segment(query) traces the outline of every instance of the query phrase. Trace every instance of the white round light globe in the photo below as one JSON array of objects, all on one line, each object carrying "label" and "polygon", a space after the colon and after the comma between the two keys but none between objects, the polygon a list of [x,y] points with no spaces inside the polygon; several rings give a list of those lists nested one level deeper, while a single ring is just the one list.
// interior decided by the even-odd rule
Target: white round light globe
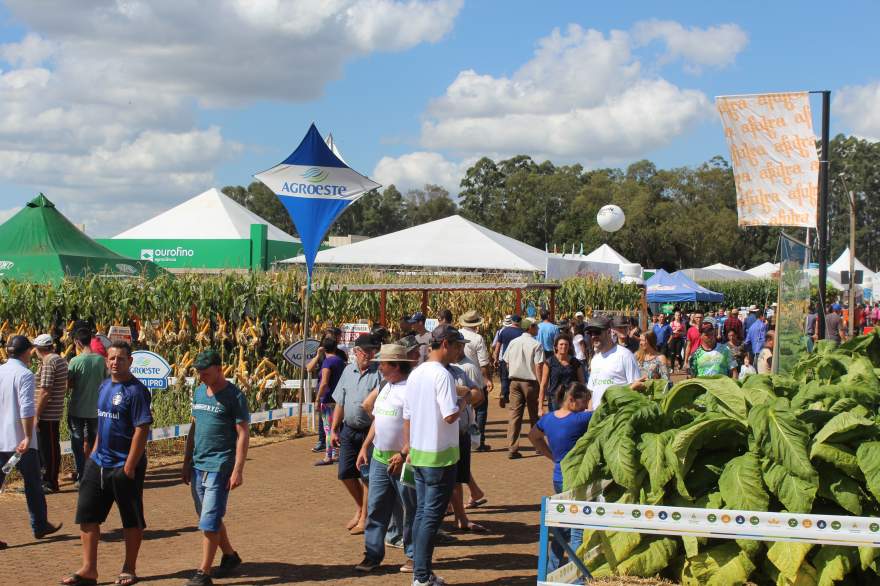
[{"label": "white round light globe", "polygon": [[623,210],[617,205],[610,204],[602,207],[597,214],[597,222],[600,228],[608,232],[615,232],[622,228],[625,222],[625,216]]}]

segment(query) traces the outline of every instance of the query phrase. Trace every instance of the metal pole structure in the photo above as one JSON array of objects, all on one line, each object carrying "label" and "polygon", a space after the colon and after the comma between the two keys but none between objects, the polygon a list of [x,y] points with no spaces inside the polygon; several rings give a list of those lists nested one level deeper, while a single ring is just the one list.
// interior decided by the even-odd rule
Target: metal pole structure
[{"label": "metal pole structure", "polygon": [[306,349],[306,343],[309,333],[309,304],[311,289],[311,272],[307,270],[307,283],[304,304],[304,313],[302,347],[301,364],[299,392],[298,401],[299,407],[296,436],[302,436],[302,417],[304,404],[306,361],[307,354]]},{"label": "metal pole structure", "polygon": [[817,325],[818,336],[820,340],[825,338],[825,314],[828,246],[828,204],[830,140],[830,89],[819,92],[822,96],[822,119],[820,164],[819,168],[818,219],[818,283],[819,303]]},{"label": "metal pole structure", "polygon": [[854,192],[849,191],[850,207],[850,247],[849,270],[850,275],[849,286],[849,297],[848,302],[849,308],[848,313],[849,317],[848,322],[848,336],[852,338],[855,331],[856,312],[855,299],[855,249],[856,219],[855,196]]}]

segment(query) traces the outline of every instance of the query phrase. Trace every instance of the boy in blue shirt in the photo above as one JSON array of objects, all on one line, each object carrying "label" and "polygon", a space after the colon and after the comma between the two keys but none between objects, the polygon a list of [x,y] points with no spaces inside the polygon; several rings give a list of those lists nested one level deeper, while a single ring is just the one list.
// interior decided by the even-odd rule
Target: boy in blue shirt
[{"label": "boy in blue shirt", "polygon": [[225,576],[241,564],[241,559],[231,545],[223,519],[230,491],[243,484],[243,470],[248,450],[250,417],[246,399],[242,392],[223,377],[220,354],[210,349],[202,352],[195,358],[194,365],[202,382],[194,391],[191,426],[187,439],[182,475],[183,482],[191,485],[195,508],[200,517],[199,527],[204,533],[202,562],[195,575],[187,582],[187,586],[212,586],[212,566],[218,547],[222,552],[221,563],[215,574]]}]

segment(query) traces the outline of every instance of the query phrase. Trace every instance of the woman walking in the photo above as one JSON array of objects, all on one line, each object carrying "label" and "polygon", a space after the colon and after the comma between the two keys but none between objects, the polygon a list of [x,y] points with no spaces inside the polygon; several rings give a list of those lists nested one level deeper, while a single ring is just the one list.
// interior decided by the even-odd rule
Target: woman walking
[{"label": "woman walking", "polygon": [[[335,336],[328,335],[323,338],[322,345],[325,356],[321,364],[319,389],[318,390],[318,400],[322,423],[326,437],[330,437],[333,421],[333,414],[336,405],[332,396],[336,386],[341,376],[346,364],[337,354],[337,340]],[[336,449],[330,441],[326,441],[324,458],[316,462],[315,466],[330,465],[336,461]]]},{"label": "woman walking", "polygon": [[[573,382],[585,383],[582,363],[573,356],[572,342],[570,337],[566,334],[558,334],[554,340],[554,352],[547,357],[542,372],[538,398],[539,414],[541,415],[555,410],[557,406],[555,402],[556,391],[561,387],[566,387]],[[548,399],[548,406],[545,410],[544,403],[545,395]]]},{"label": "woman walking", "polygon": [[680,311],[675,311],[673,319],[670,325],[672,331],[668,346],[669,354],[667,358],[671,372],[675,372],[675,364],[677,360],[680,369],[684,369],[684,361],[683,354],[685,337],[687,330],[687,322],[683,319]]},{"label": "woman walking", "polygon": [[644,380],[657,380],[662,379],[669,383],[669,376],[668,361],[666,357],[661,354],[656,346],[656,334],[652,331],[648,331],[640,336],[639,340],[640,346],[635,356],[640,369],[641,375]]}]

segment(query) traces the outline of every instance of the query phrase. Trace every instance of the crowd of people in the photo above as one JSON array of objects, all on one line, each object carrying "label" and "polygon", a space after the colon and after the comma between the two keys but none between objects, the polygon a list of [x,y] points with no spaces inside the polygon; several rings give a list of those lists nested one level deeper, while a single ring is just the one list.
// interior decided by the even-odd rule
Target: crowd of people
[{"label": "crowd of people", "polygon": [[[316,466],[332,466],[354,505],[346,531],[364,538],[364,557],[354,571],[371,572],[382,564],[387,547],[402,548],[407,560],[398,570],[412,575],[415,586],[445,583],[432,570],[434,544],[450,537],[441,524],[450,515],[454,530],[480,532],[487,529],[469,519],[467,512],[488,502],[474,475],[471,453],[492,450],[486,440],[487,411],[496,372],[500,382],[498,405],[508,411],[505,449],[510,460],[519,459],[523,421],[527,412],[530,425],[528,438],[538,454],[553,461],[553,492],[562,491],[561,461],[583,434],[608,387],[622,384],[640,390],[653,380],[671,384],[671,377],[719,375],[744,378],[750,374],[772,372],[775,304],[765,308],[755,307],[653,314],[644,332],[629,317],[577,314],[557,322],[546,309],[533,318],[508,314],[494,332],[475,309],[456,317],[444,309],[431,332],[426,327],[427,318],[421,311],[400,319],[394,334],[378,326],[343,348],[341,329],[327,328],[308,367],[317,376],[316,400],[319,425]],[[42,540],[62,527],[49,521],[45,495],[58,490],[60,469],[59,428],[65,405],[75,468],[71,478],[78,490],[76,517],[82,544],[82,566],[61,581],[67,585],[97,584],[97,550],[101,527],[114,503],[120,512],[126,556],[115,584],[130,585],[137,582],[136,564],[144,529],[143,490],[147,466],[146,443],[152,421],[149,392],[131,372],[132,346],[116,341],[106,349],[83,323],[74,332],[77,355],[69,363],[57,353],[50,335],[11,337],[7,342],[8,361],[0,367],[0,465],[15,464],[22,475],[33,535]],[[202,384],[193,390],[191,426],[185,446],[181,480],[189,485],[203,538],[203,554],[188,586],[210,586],[213,576],[230,575],[241,562],[223,522],[230,492],[242,484],[249,439],[249,412],[244,394],[223,376],[220,354],[208,348],[193,362]],[[826,338],[838,343],[846,339],[844,308],[834,303],[826,309]],[[870,306],[854,315],[865,328],[880,322],[880,306]],[[818,317],[813,307],[803,329],[808,341],[816,341]],[[554,543],[550,564],[552,570],[562,562],[562,548]],[[575,548],[582,536],[573,530],[567,536]],[[35,375],[29,368],[33,353],[40,364]],[[213,567],[218,548],[221,552],[220,565]]]}]

